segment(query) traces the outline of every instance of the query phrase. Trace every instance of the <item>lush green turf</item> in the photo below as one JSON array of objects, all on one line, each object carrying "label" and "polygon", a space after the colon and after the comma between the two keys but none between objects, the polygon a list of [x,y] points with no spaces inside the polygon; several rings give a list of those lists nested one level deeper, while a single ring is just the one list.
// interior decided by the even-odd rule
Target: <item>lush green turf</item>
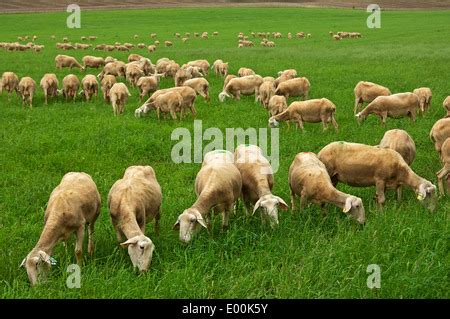
[{"label": "lush green turf", "polygon": [[[362,228],[349,220],[336,207],[329,207],[329,214],[324,218],[317,206],[311,206],[304,212],[281,213],[279,228],[273,231],[261,225],[258,214],[251,218],[245,217],[241,209],[232,217],[228,234],[219,233],[220,219],[216,218],[211,236],[205,230],[188,246],[181,245],[172,227],[178,215],[195,201],[193,185],[200,164],[174,164],[171,160],[171,132],[177,127],[194,128],[191,116],[181,122],[166,120],[158,122],[154,113],[143,119],[133,118],[134,109],[139,106],[137,90],[133,89],[124,116],[113,117],[111,108],[100,99],[90,103],[79,100],[75,103],[53,102],[44,108],[42,92],[39,88],[33,110],[23,109],[15,95],[9,103],[5,95],[0,97],[0,184],[0,296],[4,298],[220,298],[326,298],[449,298],[448,214],[449,198],[439,200],[439,207],[435,213],[429,213],[419,204],[411,190],[406,190],[401,204],[395,201],[393,192],[389,192],[385,211],[376,211],[373,188],[355,188],[339,185],[340,189],[361,197],[366,208],[367,224]],[[1,15],[0,41],[14,41],[19,36],[36,34],[46,47],[42,53],[24,52],[0,52],[0,71],[14,71],[20,76],[30,75],[38,82],[44,73],[55,72],[61,80],[68,70],[56,71],[53,61],[57,51],[49,35],[66,36],[78,43],[80,35],[98,35],[97,43],[132,42],[150,42],[149,34],[156,31],[161,41],[174,40],[172,48],[159,47],[150,58],[170,57],[181,64],[193,59],[206,58],[211,62],[218,58],[229,61],[232,74],[243,66],[251,67],[263,76],[276,74],[280,69],[293,68],[311,81],[313,98],[326,97],[336,103],[339,134],[331,130],[323,133],[320,124],[306,124],[306,133],[284,127],[280,129],[280,168],[275,177],[274,193],[289,201],[287,178],[288,168],[296,153],[303,151],[317,152],[330,141],[341,140],[377,144],[387,129],[400,128],[407,130],[416,142],[417,156],[412,168],[420,175],[436,183],[435,173],[441,166],[428,134],[434,122],[443,116],[442,100],[449,94],[450,45],[449,12],[382,12],[382,29],[371,30],[366,27],[367,12],[354,10],[309,9],[176,9],[82,12],[82,29],[70,30],[65,27],[66,13]],[[96,250],[93,259],[87,258],[82,269],[82,289],[69,289],[65,286],[67,265],[74,262],[73,239],[66,250],[60,243],[53,255],[58,261],[45,284],[30,289],[25,270],[17,267],[37,241],[43,225],[43,214],[50,193],[68,171],[85,171],[93,177],[102,196],[103,204],[95,235]],[[133,270],[127,252],[118,247],[106,204],[109,188],[133,164],[148,164],[154,167],[163,191],[161,235],[156,237],[150,224],[146,233],[155,241],[156,249],[150,272],[139,276]],[[385,128],[373,117],[358,127],[353,116],[353,88],[359,80],[370,80],[387,86],[394,92],[410,91],[417,87],[428,86],[433,89],[433,104],[430,113],[413,124],[408,119],[389,120]],[[208,104],[198,97],[196,106],[204,127],[217,127],[224,131],[226,127],[267,128],[267,114],[251,97],[219,103],[217,97],[222,87],[222,80],[210,74],[212,102]],[[238,49],[236,35],[240,32],[279,31],[283,33],[303,31],[313,34],[310,40],[276,40],[277,48],[258,47]],[[204,32],[219,31],[221,36],[207,40],[193,39],[184,44],[172,37],[174,32]],[[374,263],[381,266],[381,289],[369,290],[366,285],[366,266]],[[329,30],[360,31],[363,39],[334,42],[328,36]],[[70,51],[79,59],[92,51]],[[162,87],[173,86],[173,79],[163,79]],[[113,56],[126,61],[127,54],[114,52]],[[137,41],[131,38],[137,32],[142,37]],[[146,54],[145,50],[135,49],[136,53]],[[94,55],[107,55],[96,51]]]}]

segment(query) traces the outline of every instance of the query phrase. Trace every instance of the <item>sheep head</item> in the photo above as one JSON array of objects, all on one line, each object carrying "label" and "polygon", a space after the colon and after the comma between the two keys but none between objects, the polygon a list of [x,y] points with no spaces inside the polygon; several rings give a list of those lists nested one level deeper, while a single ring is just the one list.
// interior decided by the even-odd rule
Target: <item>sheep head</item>
[{"label": "sheep head", "polygon": [[226,97],[230,97],[229,94],[226,93],[226,92],[222,92],[219,94],[219,98],[220,102],[224,102],[226,98]]},{"label": "sheep head", "polygon": [[270,117],[268,123],[269,121],[269,127],[274,128],[279,126],[279,122],[274,118],[276,117]]},{"label": "sheep head", "polygon": [[25,267],[27,272],[28,277],[31,285],[34,285],[45,278],[51,266],[51,260],[49,255],[40,249],[39,251],[32,251],[21,263],[20,267]]},{"label": "sheep head", "polygon": [[192,238],[202,227],[207,228],[207,226],[201,214],[197,209],[193,208],[189,208],[184,211],[178,218],[177,222],[174,224],[173,229],[175,230],[179,230],[180,241],[185,243],[189,243]]},{"label": "sheep head", "polygon": [[155,247],[151,240],[144,235],[140,235],[133,237],[124,242],[120,244],[123,247],[128,247],[128,252],[134,267],[138,268],[140,272],[144,272],[148,270],[150,263],[151,265],[152,255]]},{"label": "sheep head", "polygon": [[279,197],[272,194],[268,194],[263,196],[256,202],[253,210],[253,214],[260,208],[262,208],[262,212],[268,217],[271,228],[275,228],[279,224],[278,217],[278,205],[281,209],[286,210],[289,208],[283,199]]},{"label": "sheep head", "polygon": [[436,186],[431,183],[431,182],[424,180],[419,186],[417,190],[416,189],[417,198],[426,208],[432,212],[436,209],[437,204],[436,191]]},{"label": "sheep head", "polygon": [[362,200],[360,198],[353,196],[348,196],[346,199],[343,209],[343,212],[347,214],[357,221],[360,225],[365,223],[365,211]]},{"label": "sheep head", "polygon": [[355,116],[359,124],[360,122],[360,124],[363,123],[366,118],[366,115],[362,114],[362,112],[360,112],[355,115]]}]

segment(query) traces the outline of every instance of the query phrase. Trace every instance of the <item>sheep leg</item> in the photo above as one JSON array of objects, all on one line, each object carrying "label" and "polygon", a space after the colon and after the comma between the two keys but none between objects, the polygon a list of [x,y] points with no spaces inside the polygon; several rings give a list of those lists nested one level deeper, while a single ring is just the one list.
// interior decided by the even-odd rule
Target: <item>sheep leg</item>
[{"label": "sheep leg", "polygon": [[119,225],[114,225],[115,230],[116,232],[116,236],[119,243],[121,243],[123,240],[123,235],[119,227],[117,226]]},{"label": "sheep leg", "polygon": [[90,223],[88,223],[88,253],[91,257],[93,255],[94,249],[93,237],[94,229],[94,223],[92,222]]},{"label": "sheep leg", "polygon": [[338,125],[335,119],[334,114],[331,116],[332,125],[334,126],[336,132],[338,132]]},{"label": "sheep leg", "polygon": [[397,201],[400,202],[402,198],[402,187],[403,186],[399,185],[396,190],[397,192]]},{"label": "sheep leg", "polygon": [[416,120],[416,110],[413,111],[409,113],[411,121],[414,123]]},{"label": "sheep leg", "polygon": [[360,102],[359,98],[356,98],[355,100],[354,111],[354,115],[356,115],[359,109],[359,103],[360,105],[359,100]]},{"label": "sheep leg", "polygon": [[381,210],[385,201],[385,182],[383,181],[376,181],[376,195],[378,207]]},{"label": "sheep leg", "polygon": [[302,193],[300,197],[300,206],[301,210],[304,210],[308,202],[306,195]]},{"label": "sheep leg", "polygon": [[303,132],[305,131],[302,119],[300,118],[302,117],[298,117],[297,119],[298,127],[300,127]]},{"label": "sheep leg", "polygon": [[387,113],[385,112],[383,113],[382,113],[381,117],[382,125],[386,125]]},{"label": "sheep leg", "polygon": [[84,233],[84,225],[83,225],[79,227],[76,232],[76,238],[75,253],[77,261],[77,264],[80,265],[82,264],[82,249]]},{"label": "sheep leg", "polygon": [[441,195],[445,195],[444,187],[443,182],[444,177],[450,173],[450,164],[445,164],[443,168],[437,173],[438,181],[438,185],[439,191]]},{"label": "sheep leg", "polygon": [[325,131],[329,128],[328,127],[327,119],[323,118],[322,119],[323,131]]},{"label": "sheep leg", "polygon": [[291,194],[290,192],[291,198],[291,203],[292,213],[294,212],[295,208],[295,194],[291,189]]},{"label": "sheep leg", "polygon": [[232,212],[233,206],[233,205],[226,207],[222,214],[222,232],[226,231],[228,229],[229,223],[229,217],[231,210]]},{"label": "sheep leg", "polygon": [[160,218],[161,217],[160,210],[158,210],[157,215],[156,214],[155,219],[154,230],[157,236],[159,236],[160,232],[159,224]]}]

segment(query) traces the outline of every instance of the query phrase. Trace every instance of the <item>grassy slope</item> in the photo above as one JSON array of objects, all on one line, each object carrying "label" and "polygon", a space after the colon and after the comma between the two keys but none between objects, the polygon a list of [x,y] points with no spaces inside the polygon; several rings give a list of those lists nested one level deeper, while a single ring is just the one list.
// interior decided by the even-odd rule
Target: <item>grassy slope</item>
[{"label": "grassy slope", "polygon": [[[189,247],[182,246],[171,228],[178,214],[195,200],[193,183],[200,164],[173,165],[170,158],[172,130],[180,125],[192,129],[191,117],[177,124],[170,121],[157,122],[155,115],[139,120],[133,118],[133,111],[138,106],[137,91],[133,90],[124,116],[113,118],[111,109],[100,100],[92,103],[51,103],[49,107],[42,107],[43,93],[39,90],[33,111],[22,110],[16,97],[9,103],[5,95],[0,98],[0,175],[0,296],[21,298],[40,297],[76,298],[81,297],[213,298],[220,297],[334,298],[449,297],[448,222],[449,199],[441,199],[438,211],[431,215],[418,204],[412,191],[404,191],[404,202],[396,203],[392,191],[388,196],[386,208],[382,213],[375,211],[374,188],[352,188],[340,185],[340,189],[362,197],[366,206],[367,223],[363,230],[347,219],[337,208],[330,207],[328,216],[323,218],[318,207],[312,206],[300,214],[282,213],[280,227],[274,231],[261,227],[258,216],[248,219],[240,211],[231,221],[231,228],[226,235],[219,233],[220,221],[217,217],[212,238],[204,231]],[[137,32],[146,43],[151,32],[158,33],[160,40],[172,39],[174,32],[220,31],[220,36],[206,41],[195,39],[184,44],[176,40],[173,48],[160,48],[151,56],[152,62],[165,55],[182,63],[197,58],[222,59],[230,62],[232,74],[241,66],[251,67],[262,75],[274,75],[281,69],[295,68],[312,82],[312,97],[327,97],[336,103],[340,133],[322,132],[320,125],[306,124],[306,133],[283,127],[280,133],[280,169],[276,175],[274,192],[288,200],[287,170],[295,154],[301,151],[318,151],[330,141],[343,140],[377,144],[385,130],[375,118],[370,118],[361,126],[356,125],[353,115],[353,86],[362,79],[384,84],[394,92],[409,91],[422,85],[433,88],[433,104],[430,113],[413,124],[407,119],[389,120],[386,129],[405,128],[415,140],[418,152],[413,168],[418,174],[434,181],[440,163],[427,134],[435,121],[443,115],[442,101],[449,92],[447,72],[450,68],[448,12],[387,12],[382,14],[382,29],[368,30],[365,24],[367,15],[364,11],[315,9],[166,9],[143,11],[83,12],[81,30],[65,29],[66,14],[2,15],[1,41],[14,41],[18,35],[36,34],[47,49],[39,55],[31,52],[0,53],[0,71],[13,70],[20,76],[30,75],[38,81],[45,72],[55,72],[53,59],[57,53],[49,35],[67,36],[76,42],[81,35],[97,35],[100,42],[135,42],[131,37]],[[83,171],[92,175],[97,184],[104,203],[96,228],[96,250],[94,259],[88,259],[82,270],[82,289],[66,289],[66,266],[74,261],[72,240],[66,254],[61,244],[53,253],[60,263],[52,269],[49,283],[33,289],[29,288],[25,271],[17,267],[37,241],[43,224],[43,212],[50,193],[67,171]],[[118,249],[106,205],[107,194],[114,181],[121,177],[126,167],[134,164],[150,164],[155,168],[164,196],[161,236],[157,238],[149,224],[147,232],[155,242],[156,250],[151,270],[146,275],[136,276],[125,250]],[[217,98],[223,80],[210,76],[212,105],[197,99],[197,110],[204,127],[267,127],[267,115],[250,97],[219,104]],[[240,50],[236,49],[236,33],[253,31],[308,32],[314,36],[308,41],[278,39],[276,49],[258,47]],[[366,287],[366,266],[372,263],[380,264],[382,271],[382,289],[373,292]],[[363,39],[333,42],[327,36],[329,30],[362,31]],[[67,53],[80,58],[91,51]],[[115,57],[125,60],[128,54],[113,52]],[[164,79],[161,86],[172,86],[172,80]],[[60,79],[69,71],[55,71]],[[134,50],[145,55],[145,50]]]}]

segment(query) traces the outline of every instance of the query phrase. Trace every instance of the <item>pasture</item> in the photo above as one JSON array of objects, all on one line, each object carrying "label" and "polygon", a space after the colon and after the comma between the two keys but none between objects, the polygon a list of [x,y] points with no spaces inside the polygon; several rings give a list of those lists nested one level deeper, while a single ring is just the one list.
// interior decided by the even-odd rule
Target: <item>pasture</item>
[{"label": "pasture", "polygon": [[[42,90],[38,87],[33,109],[24,109],[15,94],[9,102],[5,93],[0,98],[0,298],[449,298],[449,240],[448,219],[450,196],[440,198],[437,210],[432,214],[421,206],[412,190],[405,189],[402,202],[397,202],[393,191],[388,192],[384,211],[376,210],[375,187],[357,188],[339,184],[339,189],[362,198],[366,209],[366,225],[359,226],[331,204],[325,217],[315,204],[300,212],[280,212],[280,226],[274,230],[261,225],[258,213],[251,217],[245,216],[241,204],[231,220],[228,233],[220,233],[220,217],[215,218],[212,233],[202,231],[190,245],[182,245],[172,226],[180,213],[195,201],[194,181],[201,164],[174,164],[171,158],[171,149],[178,142],[170,140],[172,131],[180,126],[193,130],[192,115],[177,121],[157,119],[155,113],[140,119],[134,118],[134,110],[141,105],[136,87],[131,89],[124,115],[114,117],[110,106],[99,97],[88,103],[78,97],[76,102],[52,101],[44,107]],[[400,128],[406,130],[416,142],[417,156],[412,168],[417,174],[437,184],[435,173],[442,167],[428,134],[433,124],[445,114],[441,101],[449,94],[450,46],[449,11],[408,11],[382,12],[381,29],[367,29],[365,11],[344,9],[259,8],[191,8],[106,11],[82,11],[80,29],[67,29],[65,13],[1,14],[0,41],[16,41],[17,36],[36,35],[45,48],[41,53],[0,51],[0,73],[13,70],[19,77],[30,76],[38,83],[45,73],[56,73],[60,82],[66,74],[73,73],[81,79],[85,73],[99,74],[97,70],[55,70],[54,59],[57,54],[73,55],[79,62],[84,55],[113,56],[125,62],[129,53],[82,50],[64,52],[54,47],[65,35],[73,42],[80,42],[80,36],[97,35],[94,44],[123,42],[151,44],[150,33],[157,32],[159,41],[170,40],[175,44],[168,48],[160,46],[151,55],[144,49],[131,49],[155,61],[167,56],[181,64],[196,59],[229,61],[231,75],[241,67],[250,67],[263,76],[276,76],[278,71],[293,68],[311,81],[311,98],[325,97],[336,103],[339,132],[330,129],[324,133],[320,124],[305,124],[305,132],[281,125],[279,142],[280,162],[273,192],[289,203],[288,169],[296,154],[303,151],[317,152],[331,141],[346,141],[377,145],[387,129]],[[67,266],[75,262],[73,237],[66,250],[60,243],[52,255],[59,262],[52,268],[47,282],[32,288],[20,263],[37,242],[43,226],[43,214],[51,191],[68,171],[81,171],[91,174],[102,196],[101,214],[95,226],[95,252],[92,259],[85,256],[80,289],[66,288]],[[150,165],[155,169],[163,194],[161,233],[158,238],[149,223],[146,232],[156,246],[150,271],[141,275],[134,272],[127,252],[117,244],[106,202],[111,187],[129,165]],[[374,116],[358,126],[353,114],[353,88],[359,80],[371,81],[389,87],[393,93],[410,91],[428,85],[433,91],[431,110],[414,124],[407,118],[389,120],[384,128]],[[218,96],[222,89],[223,79],[209,72],[211,103],[198,96],[196,101],[197,119],[202,121],[203,128],[268,128],[268,114],[251,96],[219,103]],[[285,37],[275,40],[276,48],[259,47],[237,49],[237,33],[280,31]],[[378,264],[381,268],[381,288],[371,290],[366,286],[368,264]],[[195,38],[183,43],[172,34],[204,31],[221,33],[207,40]],[[359,31],[363,38],[332,41],[328,31]],[[310,39],[287,39],[285,35],[300,31],[312,34]],[[161,80],[162,88],[174,86],[172,77]]]}]

